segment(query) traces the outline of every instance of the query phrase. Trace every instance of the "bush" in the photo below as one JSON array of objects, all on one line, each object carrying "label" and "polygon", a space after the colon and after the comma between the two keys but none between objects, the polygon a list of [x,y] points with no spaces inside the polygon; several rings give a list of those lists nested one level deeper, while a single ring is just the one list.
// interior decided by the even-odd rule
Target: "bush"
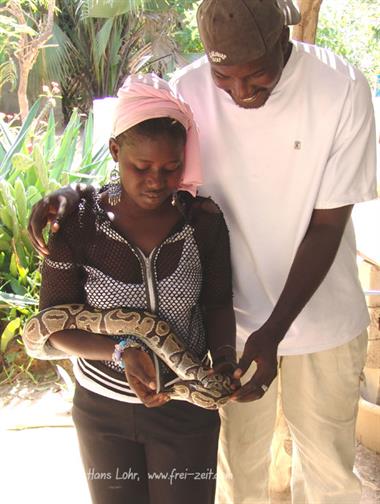
[{"label": "bush", "polygon": [[[106,180],[109,157],[107,148],[103,147],[94,154],[93,149],[93,117],[91,112],[83,125],[77,110],[72,113],[70,120],[62,134],[57,134],[52,100],[43,106],[40,98],[32,107],[27,118],[22,127],[12,127],[0,117],[0,318],[0,354],[3,371],[9,379],[15,372],[9,371],[15,361],[14,351],[10,356],[5,353],[9,343],[21,334],[25,322],[37,309],[40,280],[40,259],[32,246],[28,236],[27,227],[32,206],[48,193],[66,184],[84,182],[94,184],[101,184]],[[21,364],[27,371],[30,361]],[[42,120],[47,116],[47,121]]]}]

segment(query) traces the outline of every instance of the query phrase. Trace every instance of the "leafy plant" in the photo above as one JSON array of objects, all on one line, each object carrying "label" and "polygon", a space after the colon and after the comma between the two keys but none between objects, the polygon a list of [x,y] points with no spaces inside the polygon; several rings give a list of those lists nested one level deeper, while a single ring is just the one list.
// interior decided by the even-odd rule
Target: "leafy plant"
[{"label": "leafy plant", "polygon": [[[0,44],[4,51],[5,59],[0,66],[0,83],[10,82],[13,86],[16,66],[15,61],[17,62],[17,93],[21,118],[24,122],[29,110],[29,105],[27,95],[27,87],[30,72],[35,63],[41,48],[45,47],[52,34],[54,19],[55,0],[7,0],[0,9],[0,22],[1,26],[0,35]],[[41,12],[47,9],[46,16]]]},{"label": "leafy plant", "polygon": [[[181,2],[170,0],[58,0],[53,24],[52,15],[53,0],[7,0],[0,9],[0,86],[9,83],[12,87],[18,85],[19,102],[23,120],[27,106],[26,99],[21,100],[20,90],[26,91],[26,81],[28,85],[28,95],[34,102],[40,91],[41,85],[55,81],[59,82],[63,93],[63,110],[66,122],[75,106],[82,112],[88,113],[94,98],[114,96],[126,74],[143,69],[155,71],[163,75],[173,70],[176,65],[186,64],[178,49],[176,36],[183,19],[183,6],[194,4],[192,0]],[[47,5],[49,16],[45,15]]]},{"label": "leafy plant", "polygon": [[[127,1],[89,0],[58,0],[59,11],[48,47],[40,51],[39,57],[30,77],[31,84],[30,91],[34,94],[42,82],[59,81],[63,96],[63,110],[66,120],[74,107],[79,107],[80,111],[86,113],[90,110],[93,99],[114,95],[127,74],[143,70],[154,71],[163,75],[173,70],[175,66],[186,64],[185,60],[181,57],[176,40],[176,34],[182,18],[182,11],[177,9],[181,2],[170,0],[131,0]],[[186,5],[194,2],[187,0]]]},{"label": "leafy plant", "polygon": [[[317,44],[331,49],[336,53],[345,57],[349,62],[362,70],[373,88],[375,85],[376,75],[380,73],[380,13],[378,0],[348,0],[344,2],[337,2],[333,0],[324,0],[320,12],[317,35]],[[352,16],[354,12],[360,13],[356,16]]]},{"label": "leafy plant", "polygon": [[[2,328],[0,332],[0,356],[4,356],[4,352],[11,341],[21,333],[25,321],[37,308],[37,302],[40,283],[39,259],[31,244],[27,230],[28,219],[33,205],[48,193],[66,184],[85,182],[95,184],[102,184],[107,177],[107,166],[110,159],[106,146],[93,153],[93,117],[90,113],[82,129],[82,121],[78,111],[74,110],[68,124],[61,135],[57,135],[53,109],[50,101],[44,106],[40,98],[32,107],[22,127],[11,127],[0,117],[0,313],[2,317]],[[47,121],[42,120],[47,113]]]},{"label": "leafy plant", "polygon": [[168,5],[168,0],[83,0],[83,12],[86,17],[111,18],[123,14],[132,12],[133,13],[138,13],[142,11],[166,9]]},{"label": "leafy plant", "polygon": [[175,39],[179,47],[181,52],[185,57],[190,58],[194,55],[198,55],[204,52],[204,49],[200,39],[196,18],[196,12],[201,2],[200,0],[183,2],[176,8],[180,15],[180,20],[175,35]]}]

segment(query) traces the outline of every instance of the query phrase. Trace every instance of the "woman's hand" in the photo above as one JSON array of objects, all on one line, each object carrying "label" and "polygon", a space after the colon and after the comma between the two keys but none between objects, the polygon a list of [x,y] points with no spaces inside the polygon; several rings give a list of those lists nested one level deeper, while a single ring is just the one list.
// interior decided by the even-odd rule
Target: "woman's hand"
[{"label": "woman's hand", "polygon": [[59,222],[76,209],[81,198],[87,190],[93,188],[81,184],[74,186],[66,186],[52,193],[41,200],[33,206],[28,227],[29,236],[32,243],[38,252],[45,256],[50,255],[43,236],[43,229],[50,223],[51,232],[56,233],[59,229]]},{"label": "woman's hand", "polygon": [[123,353],[123,361],[125,365],[125,373],[130,386],[145,406],[150,408],[162,406],[171,399],[164,393],[156,394],[156,387],[155,368],[152,360],[149,355],[145,352],[136,348],[127,348]]}]

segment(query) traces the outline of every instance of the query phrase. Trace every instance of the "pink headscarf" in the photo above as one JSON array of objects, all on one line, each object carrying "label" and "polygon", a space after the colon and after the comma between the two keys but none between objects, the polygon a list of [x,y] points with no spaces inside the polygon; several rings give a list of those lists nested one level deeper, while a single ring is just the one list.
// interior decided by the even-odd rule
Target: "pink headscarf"
[{"label": "pink headscarf", "polygon": [[185,149],[185,159],[183,175],[178,189],[187,191],[196,196],[197,187],[201,185],[202,179],[201,174],[200,151],[197,127],[194,121],[191,109],[180,97],[176,96],[167,83],[154,74],[138,74],[129,76],[118,91],[113,123],[112,135],[116,137],[130,128],[146,120],[155,118],[170,117],[178,121],[187,129],[187,139]]}]

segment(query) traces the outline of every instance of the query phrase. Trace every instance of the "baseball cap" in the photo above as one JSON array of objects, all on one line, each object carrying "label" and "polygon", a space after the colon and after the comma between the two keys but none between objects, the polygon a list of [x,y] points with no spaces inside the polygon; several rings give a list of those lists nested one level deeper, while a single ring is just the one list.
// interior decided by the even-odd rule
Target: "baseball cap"
[{"label": "baseball cap", "polygon": [[197,19],[200,36],[209,59],[213,64],[232,65],[246,63],[260,58],[270,50],[278,40],[285,24],[297,24],[300,19],[298,10],[291,0],[203,0],[197,11]]},{"label": "baseball cap", "polygon": [[282,11],[285,17],[285,25],[295,25],[301,22],[301,15],[297,5],[291,0],[276,0],[278,5]]}]

